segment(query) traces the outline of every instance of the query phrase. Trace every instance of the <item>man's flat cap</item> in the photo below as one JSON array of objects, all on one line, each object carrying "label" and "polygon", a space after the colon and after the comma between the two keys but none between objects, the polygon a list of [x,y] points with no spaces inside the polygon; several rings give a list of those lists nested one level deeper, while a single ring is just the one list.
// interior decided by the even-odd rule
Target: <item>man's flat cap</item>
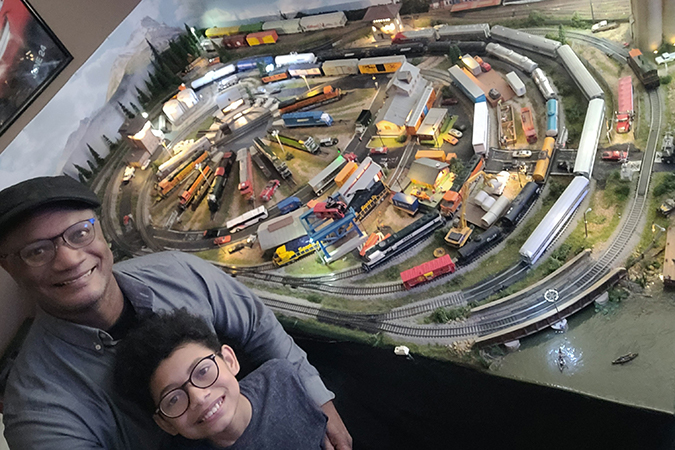
[{"label": "man's flat cap", "polygon": [[0,191],[0,235],[5,233],[21,219],[37,208],[60,202],[80,203],[85,207],[97,208],[101,203],[95,193],[81,183],[67,176],[56,176],[52,177],[38,177],[21,182]]}]

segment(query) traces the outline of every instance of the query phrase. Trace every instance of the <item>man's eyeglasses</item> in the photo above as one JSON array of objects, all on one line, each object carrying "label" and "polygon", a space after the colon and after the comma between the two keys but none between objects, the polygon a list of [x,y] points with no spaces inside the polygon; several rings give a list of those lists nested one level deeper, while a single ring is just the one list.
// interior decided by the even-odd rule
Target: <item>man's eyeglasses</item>
[{"label": "man's eyeglasses", "polygon": [[206,389],[213,385],[219,377],[219,368],[216,359],[217,354],[215,353],[201,359],[192,370],[188,380],[179,387],[168,392],[162,396],[156,409],[155,414],[161,414],[168,418],[176,418],[181,416],[188,410],[190,402],[189,395],[186,389],[187,385],[192,384],[195,388]]},{"label": "man's eyeglasses", "polygon": [[73,224],[61,234],[51,239],[39,240],[28,245],[15,253],[7,255],[0,255],[3,259],[11,255],[18,255],[28,266],[35,267],[42,266],[50,262],[55,258],[57,249],[57,242],[59,239],[63,240],[64,244],[73,249],[77,249],[82,248],[92,243],[95,237],[95,217]]}]

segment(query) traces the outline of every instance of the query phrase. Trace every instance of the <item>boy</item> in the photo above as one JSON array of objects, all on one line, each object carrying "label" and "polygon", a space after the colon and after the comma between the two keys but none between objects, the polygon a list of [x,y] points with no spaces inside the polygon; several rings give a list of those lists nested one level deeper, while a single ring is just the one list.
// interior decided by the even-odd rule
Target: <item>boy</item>
[{"label": "boy", "polygon": [[231,347],[220,344],[216,335],[201,318],[191,315],[184,308],[170,312],[161,312],[147,319],[119,344],[114,373],[115,387],[122,395],[134,400],[152,414],[155,421],[163,430],[177,437],[173,442],[173,449],[282,449],[295,450],[323,448],[326,425],[326,417],[307,394],[291,364],[284,360],[270,360],[238,382],[235,377],[241,367]]}]

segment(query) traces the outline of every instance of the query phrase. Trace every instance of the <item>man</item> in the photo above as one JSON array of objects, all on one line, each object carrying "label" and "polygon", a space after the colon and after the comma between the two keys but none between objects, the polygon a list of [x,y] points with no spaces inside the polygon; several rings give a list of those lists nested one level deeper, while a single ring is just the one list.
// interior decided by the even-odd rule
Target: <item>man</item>
[{"label": "man", "polygon": [[165,444],[162,433],[136,405],[115,395],[112,385],[115,345],[146,313],[183,307],[207,320],[218,334],[258,364],[273,358],[287,359],[293,364],[308,393],[328,417],[326,449],[351,449],[351,439],[331,401],[333,396],[322,383],[317,372],[306,360],[306,355],[283,330],[270,311],[247,289],[211,265],[195,257],[180,253],[162,253],[113,264],[113,258],[94,211],[101,204],[95,195],[81,184],[65,176],[34,178],[0,191],[0,264],[39,306],[37,316],[9,378],[4,411],[5,435],[12,450],[33,449],[67,450],[90,449],[156,449]]}]

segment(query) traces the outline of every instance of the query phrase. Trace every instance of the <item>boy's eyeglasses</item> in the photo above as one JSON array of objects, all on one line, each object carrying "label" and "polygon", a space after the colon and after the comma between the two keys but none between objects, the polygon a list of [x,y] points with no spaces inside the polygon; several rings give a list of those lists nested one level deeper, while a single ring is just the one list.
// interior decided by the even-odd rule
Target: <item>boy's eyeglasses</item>
[{"label": "boy's eyeglasses", "polygon": [[195,388],[206,389],[213,385],[219,377],[219,368],[216,360],[217,352],[201,359],[192,370],[188,380],[179,387],[168,392],[160,399],[157,409],[155,410],[155,414],[161,414],[168,418],[176,418],[181,416],[188,410],[190,403],[189,395],[186,389],[187,385],[192,384]]},{"label": "boy's eyeglasses", "polygon": [[30,244],[15,253],[6,255],[0,255],[2,259],[12,255],[16,255],[20,257],[26,265],[33,267],[40,267],[50,262],[55,258],[57,249],[57,242],[59,239],[63,240],[64,244],[73,249],[77,249],[82,248],[92,243],[95,237],[95,217],[73,224],[61,234],[50,239],[40,240]]}]

